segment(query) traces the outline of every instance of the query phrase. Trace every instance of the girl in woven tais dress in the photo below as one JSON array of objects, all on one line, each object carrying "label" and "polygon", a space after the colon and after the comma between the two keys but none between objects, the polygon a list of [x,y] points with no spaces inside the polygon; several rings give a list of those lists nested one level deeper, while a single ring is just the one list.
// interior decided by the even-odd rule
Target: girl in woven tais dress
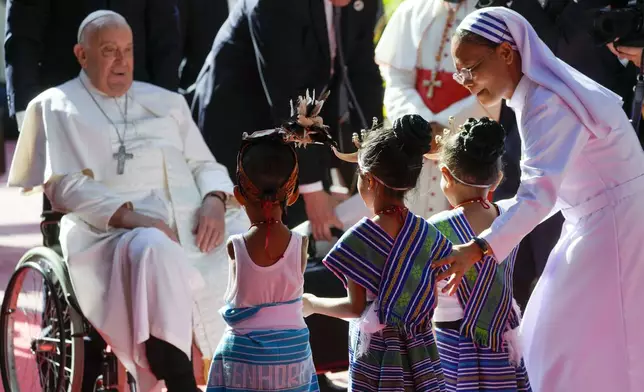
[{"label": "girl in woven tais dress", "polygon": [[[484,256],[460,283],[454,296],[443,292],[446,281],[438,282],[438,302],[434,315],[434,323],[438,348],[445,377],[447,391],[508,391],[531,391],[527,376],[516,341],[516,332],[521,317],[512,296],[512,279],[517,248],[515,248],[504,262],[499,264],[490,256]],[[453,209],[435,215],[429,219],[454,245],[466,243],[488,228],[502,211],[498,206],[488,201],[488,194],[495,189],[503,178],[501,157],[504,153],[505,131],[500,124],[487,118],[478,120],[470,119],[459,129],[446,130],[439,142],[441,148],[439,166],[442,174],[441,187]]]},{"label": "girl in woven tais dress", "polygon": [[317,313],[339,318],[354,319],[350,326],[350,390],[363,392],[372,391],[415,391],[440,392],[444,390],[443,375],[431,325],[431,318],[436,301],[434,284],[436,272],[431,266],[431,262],[450,252],[451,244],[444,236],[424,219],[409,212],[404,203],[405,193],[415,187],[421,170],[424,155],[430,151],[431,133],[429,123],[417,115],[406,115],[395,121],[392,128],[376,128],[366,132],[356,154],[336,154],[343,159],[358,163],[360,173],[358,187],[365,204],[374,214],[373,218],[365,218],[349,229],[325,258],[324,262],[345,284],[349,295],[345,298],[318,298],[308,294],[304,295],[305,314]]}]

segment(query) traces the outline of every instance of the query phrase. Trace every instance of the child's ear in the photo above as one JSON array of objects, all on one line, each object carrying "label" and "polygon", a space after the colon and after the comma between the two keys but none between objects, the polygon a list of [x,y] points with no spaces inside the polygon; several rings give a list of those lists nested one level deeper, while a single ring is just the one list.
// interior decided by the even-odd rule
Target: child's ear
[{"label": "child's ear", "polygon": [[446,166],[441,166],[440,169],[442,175],[446,182],[446,187],[448,187],[453,186],[453,185],[455,181],[453,176]]},{"label": "child's ear", "polygon": [[366,173],[366,177],[368,186],[368,190],[375,190],[378,184],[378,183],[371,173]]},{"label": "child's ear", "polygon": [[247,204],[247,200],[246,199],[242,194],[239,187],[238,185],[234,186],[233,193],[235,198],[240,205],[244,206]]},{"label": "child's ear", "polygon": [[359,174],[362,182],[364,186],[366,186],[367,190],[371,191],[374,189],[375,185],[375,181],[372,175],[368,172],[360,172]]},{"label": "child's ear", "polygon": [[291,206],[296,202],[299,197],[299,190],[297,187],[292,194],[290,196],[287,201],[287,206]]},{"label": "child's ear", "polygon": [[504,177],[504,175],[502,171],[499,171],[498,178],[498,180],[493,185],[490,189],[490,192],[494,192],[500,184],[502,181]]}]

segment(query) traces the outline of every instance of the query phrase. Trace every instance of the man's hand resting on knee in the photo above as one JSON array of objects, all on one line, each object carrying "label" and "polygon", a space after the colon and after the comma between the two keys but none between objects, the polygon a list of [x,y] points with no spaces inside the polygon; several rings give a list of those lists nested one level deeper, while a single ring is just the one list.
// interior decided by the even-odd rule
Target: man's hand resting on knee
[{"label": "man's hand resting on knee", "polygon": [[226,208],[224,203],[225,195],[221,196],[211,195],[204,198],[202,205],[197,214],[196,225],[194,232],[196,235],[196,244],[202,252],[207,253],[219,246],[224,241],[225,231],[225,218]]},{"label": "man's hand resting on knee", "polygon": [[118,228],[133,229],[139,227],[156,228],[166,234],[169,238],[178,243],[178,239],[176,233],[169,227],[167,223],[160,219],[150,217],[134,211],[124,205],[118,209],[110,219],[109,224],[111,227]]}]

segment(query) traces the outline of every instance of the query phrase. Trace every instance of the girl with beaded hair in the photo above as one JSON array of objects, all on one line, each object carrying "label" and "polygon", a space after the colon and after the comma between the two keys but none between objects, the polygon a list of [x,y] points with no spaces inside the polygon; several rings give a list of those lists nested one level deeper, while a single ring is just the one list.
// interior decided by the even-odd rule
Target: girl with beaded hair
[{"label": "girl with beaded hair", "polygon": [[[445,376],[446,390],[455,392],[462,391],[531,391],[526,371],[517,342],[517,332],[521,316],[512,294],[512,280],[517,248],[512,250],[504,262],[498,265],[492,256],[485,256],[466,276],[459,285],[453,297],[439,290],[437,304],[434,314],[434,322],[437,344]],[[500,124],[485,117],[479,120],[470,119],[458,129],[446,129],[444,135],[438,136],[440,148],[439,168],[442,174],[441,188],[453,209],[433,215],[429,221],[454,244],[464,244],[489,227],[503,211],[497,205],[488,202],[488,194],[496,188],[503,178],[501,158],[504,152],[506,132]],[[437,283],[438,289],[445,288],[446,280]]]},{"label": "girl with beaded hair", "polygon": [[410,213],[404,202],[406,193],[415,187],[421,170],[424,155],[430,152],[432,137],[430,124],[418,115],[405,115],[396,120],[391,128],[374,127],[355,141],[358,147],[357,153],[349,154],[335,153],[342,159],[359,164],[358,189],[365,204],[375,215],[371,218],[364,218],[347,231],[339,240],[322,262],[345,283],[349,295],[345,298],[319,298],[309,294],[304,295],[305,315],[316,313],[338,318],[353,319],[350,324],[349,370],[350,390],[365,392],[387,390],[437,392],[444,392],[444,380],[431,323],[432,314],[436,301],[434,284],[436,272],[430,263],[448,254],[452,244],[434,227],[423,218]]},{"label": "girl with beaded hair", "polygon": [[234,189],[234,196],[244,208],[252,224],[247,233],[230,237],[227,247],[231,265],[225,300],[227,304],[220,312],[229,326],[216,349],[209,373],[207,391],[212,392],[232,390],[239,391],[319,391],[318,384],[309,343],[309,332],[303,317],[302,300],[307,253],[308,238],[289,230],[281,221],[284,211],[298,199],[298,161],[294,146],[314,143],[334,145],[319,115],[325,97],[319,100],[306,96],[300,98],[297,110],[292,107],[292,118],[280,128],[256,132],[250,135],[244,134],[237,161],[237,185]]},{"label": "girl with beaded hair", "polygon": [[525,362],[533,389],[540,392],[577,391],[591,392],[608,391],[633,392],[642,390],[644,379],[644,315],[641,302],[644,297],[644,242],[641,235],[644,218],[644,155],[635,131],[623,111],[621,98],[577,71],[556,57],[538,37],[531,25],[518,13],[503,7],[489,7],[469,14],[460,24],[452,44],[452,52],[457,70],[453,76],[487,106],[505,99],[516,115],[522,144],[521,182],[515,198],[498,202],[505,212],[494,220],[491,227],[463,245],[455,245],[452,254],[435,266],[450,265],[438,278],[451,278],[444,289],[453,293],[473,266],[487,255],[502,263],[527,233],[552,214],[561,211],[565,219],[561,236],[551,255],[526,307],[520,330]]}]

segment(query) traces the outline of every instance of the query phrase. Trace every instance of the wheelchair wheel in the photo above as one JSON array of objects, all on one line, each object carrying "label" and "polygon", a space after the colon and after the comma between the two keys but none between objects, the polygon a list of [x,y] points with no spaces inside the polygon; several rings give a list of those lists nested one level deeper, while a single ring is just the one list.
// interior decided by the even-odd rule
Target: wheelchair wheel
[{"label": "wheelchair wheel", "polygon": [[5,392],[29,392],[41,390],[48,392],[77,392],[81,390],[83,370],[83,342],[85,329],[83,320],[79,313],[69,305],[66,298],[68,294],[68,279],[64,274],[66,270],[62,259],[54,252],[46,248],[37,248],[28,252],[20,261],[7,286],[0,314],[0,370]]}]

